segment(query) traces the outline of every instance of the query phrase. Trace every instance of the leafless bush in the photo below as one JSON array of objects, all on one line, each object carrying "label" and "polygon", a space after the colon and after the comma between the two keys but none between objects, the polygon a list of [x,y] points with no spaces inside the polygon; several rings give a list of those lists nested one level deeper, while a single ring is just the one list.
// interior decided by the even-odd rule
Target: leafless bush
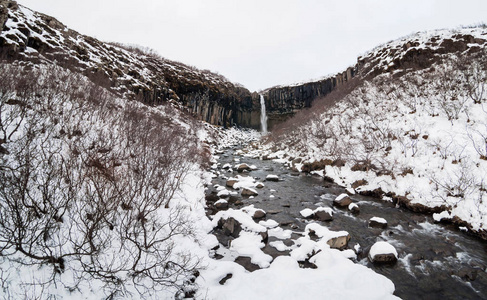
[{"label": "leafless bush", "polygon": [[193,165],[201,162],[197,139],[191,129],[185,129],[154,109],[143,108],[140,103],[127,103],[123,110],[111,95],[83,78],[60,69],[42,69],[25,74],[12,72],[23,69],[0,64],[0,74],[0,131],[2,137],[0,161],[0,256],[21,265],[44,265],[52,267],[52,275],[49,280],[40,283],[32,282],[32,288],[41,288],[61,281],[60,274],[69,270],[77,283],[97,279],[105,284],[107,296],[119,294],[127,296],[136,291],[145,297],[164,289],[185,290],[199,266],[199,259],[179,246],[175,241],[180,237],[192,237],[194,229],[186,208],[174,200],[186,175]]},{"label": "leafless bush", "polygon": [[468,93],[468,96],[473,100],[475,104],[480,104],[486,100],[485,95],[486,91],[487,79],[487,50],[483,49],[478,52],[473,54],[470,56],[466,56],[459,59],[456,65],[457,67],[465,77],[465,87]]},{"label": "leafless bush", "polygon": [[476,187],[476,181],[472,173],[469,169],[470,166],[468,162],[463,161],[459,164],[449,173],[447,177],[443,177],[439,178],[433,173],[430,178],[432,182],[436,185],[436,189],[433,195],[435,199],[440,199],[446,203],[452,203],[452,201],[448,201],[447,198],[456,198],[458,199],[457,203],[464,200],[470,196]]}]

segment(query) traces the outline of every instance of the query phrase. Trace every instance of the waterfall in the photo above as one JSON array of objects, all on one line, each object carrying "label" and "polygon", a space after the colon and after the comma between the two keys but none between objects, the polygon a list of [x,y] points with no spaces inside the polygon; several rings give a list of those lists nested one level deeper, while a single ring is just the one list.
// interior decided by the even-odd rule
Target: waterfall
[{"label": "waterfall", "polygon": [[261,130],[263,134],[267,134],[267,120],[265,102],[264,97],[261,93],[260,97],[261,111],[261,116],[260,120],[261,124]]}]

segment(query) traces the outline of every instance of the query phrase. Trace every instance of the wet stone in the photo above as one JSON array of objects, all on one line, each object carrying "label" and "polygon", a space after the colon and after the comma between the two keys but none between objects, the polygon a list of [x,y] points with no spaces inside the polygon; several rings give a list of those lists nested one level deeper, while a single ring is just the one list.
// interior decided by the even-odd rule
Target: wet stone
[{"label": "wet stone", "polygon": [[352,201],[349,196],[345,194],[341,194],[333,201],[333,205],[337,206],[338,207],[348,207],[352,202]]},{"label": "wet stone", "polygon": [[235,262],[239,264],[244,267],[247,271],[252,272],[260,269],[260,267],[259,266],[254,264],[251,262],[251,258],[247,257],[240,256],[235,259]]}]

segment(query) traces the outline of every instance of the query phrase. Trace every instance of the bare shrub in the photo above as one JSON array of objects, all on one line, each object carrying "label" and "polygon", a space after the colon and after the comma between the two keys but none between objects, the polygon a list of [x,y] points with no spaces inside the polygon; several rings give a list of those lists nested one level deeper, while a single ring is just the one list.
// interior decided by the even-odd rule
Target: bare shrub
[{"label": "bare shrub", "polygon": [[[110,93],[92,84],[87,79],[58,68],[42,68],[24,73],[18,72],[21,68],[1,64],[0,99],[2,146],[5,150],[0,155],[0,255],[16,264],[27,266],[49,266],[53,272],[49,280],[40,282],[33,281],[29,290],[46,288],[51,284],[61,283],[74,290],[79,283],[96,279],[104,284],[107,297],[139,293],[144,297],[169,289],[183,293],[192,288],[191,280],[199,267],[199,259],[175,242],[180,238],[196,238],[188,210],[175,196],[189,171],[196,164],[201,163],[199,146],[192,127],[187,129],[172,121],[161,108],[147,108],[138,103],[126,103],[123,108]],[[69,271],[74,281],[69,284],[62,282],[62,274]]]}]

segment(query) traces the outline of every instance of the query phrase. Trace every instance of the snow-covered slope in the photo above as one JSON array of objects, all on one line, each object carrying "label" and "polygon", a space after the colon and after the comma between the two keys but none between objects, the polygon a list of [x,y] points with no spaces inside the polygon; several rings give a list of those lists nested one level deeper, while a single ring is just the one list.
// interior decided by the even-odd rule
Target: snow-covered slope
[{"label": "snow-covered slope", "polygon": [[437,212],[436,219],[449,219],[487,238],[486,224],[487,210],[486,198],[487,162],[487,73],[486,28],[467,28],[456,30],[445,30],[415,34],[403,39],[391,42],[372,51],[359,60],[361,74],[348,85],[348,89],[339,90],[316,102],[309,114],[302,114],[296,119],[283,126],[272,138],[272,145],[284,150],[279,153],[294,158],[299,157],[304,158],[305,164],[292,164],[297,168],[308,171],[316,170],[340,184],[364,193],[393,197],[396,201],[414,210]]},{"label": "snow-covered slope", "polygon": [[114,43],[105,43],[91,37],[83,35],[68,28],[54,18],[31,10],[13,1],[1,0],[0,5],[0,56],[11,59],[53,63],[60,65],[75,72],[84,74],[97,84],[102,85],[121,96],[139,100],[150,105],[159,104],[168,101],[180,105],[204,120],[217,125],[230,125],[238,119],[232,115],[238,110],[250,110],[252,106],[252,98],[250,92],[237,84],[233,84],[221,75],[205,70],[199,70],[191,66],[165,59],[153,52],[134,46],[126,46]]},{"label": "snow-covered slope", "polygon": [[98,299],[110,297],[167,299],[179,294],[190,293],[194,288],[194,276],[208,257],[208,249],[215,246],[216,239],[207,233],[213,228],[205,216],[202,166],[207,165],[208,149],[199,137],[205,137],[207,132],[194,121],[169,105],[149,107],[139,102],[123,99],[92,83],[87,77],[56,66],[17,63],[0,64],[0,267],[1,297],[7,299],[51,298]]}]

